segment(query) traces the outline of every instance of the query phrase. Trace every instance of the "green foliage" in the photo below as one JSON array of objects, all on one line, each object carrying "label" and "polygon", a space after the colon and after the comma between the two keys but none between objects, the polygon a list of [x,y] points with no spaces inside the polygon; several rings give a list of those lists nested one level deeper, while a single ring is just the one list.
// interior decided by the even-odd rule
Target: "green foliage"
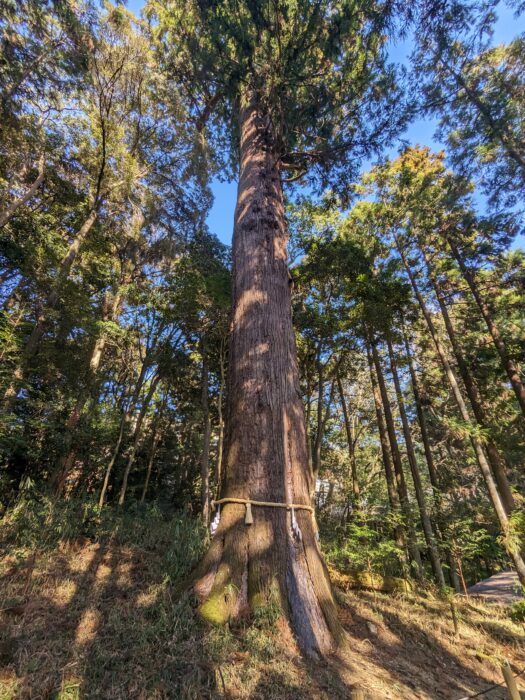
[{"label": "green foliage", "polygon": [[336,2],[282,1],[264,4],[242,1],[213,2],[150,0],[145,8],[166,70],[191,93],[194,116],[199,127],[208,126],[208,135],[220,158],[226,142],[229,155],[236,161],[238,150],[239,107],[243,100],[255,96],[260,109],[269,116],[273,129],[273,144],[284,168],[296,175],[314,171],[334,187],[337,181],[346,193],[349,187],[343,181],[359,159],[370,153],[404,121],[405,114],[395,81],[394,71],[386,62],[386,39],[393,28],[393,12],[401,7],[389,2]]},{"label": "green foliage", "polygon": [[[396,158],[381,161],[355,183],[359,164],[391,140],[406,120],[408,96],[388,62],[389,43],[407,10],[399,2],[280,0],[274,3],[150,0],[140,21],[120,3],[0,1],[0,124],[0,272],[2,309],[0,319],[0,494],[4,545],[12,551],[50,551],[61,542],[88,538],[162,549],[164,584],[182,578],[203,548],[207,536],[194,519],[199,514],[204,417],[210,415],[210,492],[217,491],[225,432],[231,253],[204,224],[211,202],[209,178],[237,176],[240,108],[252,99],[265,121],[283,179],[310,185],[289,201],[294,316],[312,462],[325,492],[316,496],[327,556],[336,565],[387,574],[401,574],[405,553],[396,534],[411,527],[428,571],[428,561],[387,358],[387,339],[394,349],[425,504],[443,562],[451,554],[470,583],[508,563],[503,549],[517,553],[525,539],[522,417],[471,286],[478,288],[518,369],[524,366],[524,252],[509,248],[522,220],[518,209],[490,211],[479,202],[482,190],[493,204],[513,204],[523,199],[523,36],[497,47],[490,42],[495,16],[480,3],[420,3],[407,14],[420,12],[414,59],[422,109],[440,118],[448,152],[433,153],[427,146],[405,147]],[[518,504],[501,536],[471,446],[472,438],[498,449]],[[408,274],[415,282],[458,379],[464,364],[478,393],[483,416],[460,416]],[[390,402],[409,494],[403,516],[384,479],[390,444],[380,441],[378,416]],[[252,651],[269,658],[279,605],[272,599],[256,610]],[[376,406],[367,354],[373,344],[384,367],[387,387],[383,405]],[[421,405],[418,412],[407,354],[413,355]],[[125,508],[114,509],[126,476]],[[106,507],[97,505],[107,476]],[[157,612],[163,635],[169,613]],[[314,199],[315,186],[327,187],[320,201]],[[451,343],[445,311],[456,337]],[[429,472],[428,449],[437,473]]]},{"label": "green foliage", "polygon": [[323,551],[328,561],[336,568],[343,571],[347,570],[370,571],[386,575],[402,575],[402,569],[400,563],[401,552],[395,541],[386,535],[384,528],[393,524],[388,517],[381,523],[382,530],[378,530],[377,523],[369,523],[363,518],[357,515],[353,521],[332,531],[327,529],[322,531]]},{"label": "green foliage", "polygon": [[56,501],[38,492],[34,484],[27,484],[18,502],[6,510],[0,521],[2,546],[12,552],[36,551],[42,553],[56,549],[60,543],[82,541],[86,539],[101,542],[110,540],[119,545],[138,545],[152,552],[162,552],[164,561],[166,581],[177,582],[189,573],[203,552],[206,540],[202,527],[199,522],[183,514],[164,513],[155,502],[144,506],[134,504],[124,510],[112,507],[100,508],[94,499]]},{"label": "green foliage", "polygon": [[[510,615],[511,619],[515,622],[521,623],[525,623],[525,600],[516,602],[511,606]],[[525,591],[522,590],[522,591],[525,596]]]}]

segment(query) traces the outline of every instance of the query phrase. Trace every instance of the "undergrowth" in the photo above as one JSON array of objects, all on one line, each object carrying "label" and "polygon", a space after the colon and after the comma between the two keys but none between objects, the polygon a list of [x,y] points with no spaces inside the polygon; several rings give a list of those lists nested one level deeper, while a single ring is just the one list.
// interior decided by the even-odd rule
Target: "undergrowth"
[{"label": "undergrowth", "polygon": [[[458,600],[459,636],[455,637],[448,602],[414,594],[394,596],[351,592],[340,596],[342,621],[349,641],[339,657],[315,664],[302,660],[276,600],[258,608],[252,617],[234,625],[209,627],[195,614],[196,602],[189,593],[180,594],[181,584],[202,555],[207,539],[201,525],[186,514],[165,512],[153,505],[123,509],[107,505],[102,511],[91,501],[53,503],[46,496],[33,494],[9,510],[0,521],[0,549],[6,554],[0,558],[0,700],[44,698],[51,700],[105,699],[176,700],[238,699],[263,700],[327,699],[347,698],[354,683],[369,688],[367,698],[458,697],[498,677],[500,660],[508,656],[518,668],[524,661],[522,651],[524,638],[519,625],[504,614]],[[439,682],[447,685],[436,694],[432,672],[445,664],[448,670]]]}]

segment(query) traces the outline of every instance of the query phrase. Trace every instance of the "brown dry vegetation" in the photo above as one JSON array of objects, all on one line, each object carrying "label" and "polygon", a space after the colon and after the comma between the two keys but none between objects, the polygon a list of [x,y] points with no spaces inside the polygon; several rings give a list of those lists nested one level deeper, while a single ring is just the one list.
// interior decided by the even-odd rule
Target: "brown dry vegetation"
[{"label": "brown dry vegetation", "polygon": [[[304,662],[284,624],[272,619],[272,610],[250,625],[233,628],[208,628],[197,620],[189,598],[176,599],[167,573],[164,547],[140,547],[110,539],[98,542],[82,540],[30,557],[27,551],[4,557],[0,565],[0,699],[16,698],[112,698],[154,699],[159,698],[246,698],[261,699],[314,698],[348,698],[353,685],[364,686],[368,698],[461,698],[500,680],[499,663],[507,657],[516,671],[525,666],[524,627],[510,621],[504,610],[459,599],[460,635],[455,637],[448,603],[422,595],[338,591],[341,617],[347,636],[346,648],[323,663]],[[501,689],[486,695],[491,700],[506,697]]]}]

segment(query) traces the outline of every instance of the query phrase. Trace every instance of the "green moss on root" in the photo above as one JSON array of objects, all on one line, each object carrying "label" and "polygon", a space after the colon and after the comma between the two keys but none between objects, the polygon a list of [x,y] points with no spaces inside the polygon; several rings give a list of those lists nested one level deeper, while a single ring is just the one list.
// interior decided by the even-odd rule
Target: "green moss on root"
[{"label": "green moss on root", "polygon": [[199,615],[206,621],[214,625],[223,625],[228,622],[230,615],[230,606],[224,591],[213,594],[213,593],[199,606],[198,611]]}]

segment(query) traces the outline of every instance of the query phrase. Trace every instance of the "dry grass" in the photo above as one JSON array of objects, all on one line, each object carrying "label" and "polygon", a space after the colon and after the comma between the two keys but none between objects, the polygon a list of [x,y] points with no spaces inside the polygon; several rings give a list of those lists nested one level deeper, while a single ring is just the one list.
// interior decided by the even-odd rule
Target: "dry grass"
[{"label": "dry grass", "polygon": [[[151,700],[160,699],[250,698],[264,700],[349,698],[351,686],[363,685],[369,698],[460,698],[500,679],[499,664],[505,657],[517,668],[525,667],[524,627],[511,622],[503,610],[463,600],[458,601],[460,635],[455,637],[448,603],[412,594],[387,595],[361,592],[340,593],[341,614],[348,637],[346,648],[326,661],[315,664],[303,662],[284,622],[268,628],[264,623],[232,629],[207,629],[195,617],[190,598],[174,599],[163,547],[140,547],[108,539],[96,543],[87,541],[46,551],[35,557],[5,557],[0,565],[0,700],[15,698],[52,699],[98,698]],[[489,700],[506,697],[502,691],[490,692]]]}]

